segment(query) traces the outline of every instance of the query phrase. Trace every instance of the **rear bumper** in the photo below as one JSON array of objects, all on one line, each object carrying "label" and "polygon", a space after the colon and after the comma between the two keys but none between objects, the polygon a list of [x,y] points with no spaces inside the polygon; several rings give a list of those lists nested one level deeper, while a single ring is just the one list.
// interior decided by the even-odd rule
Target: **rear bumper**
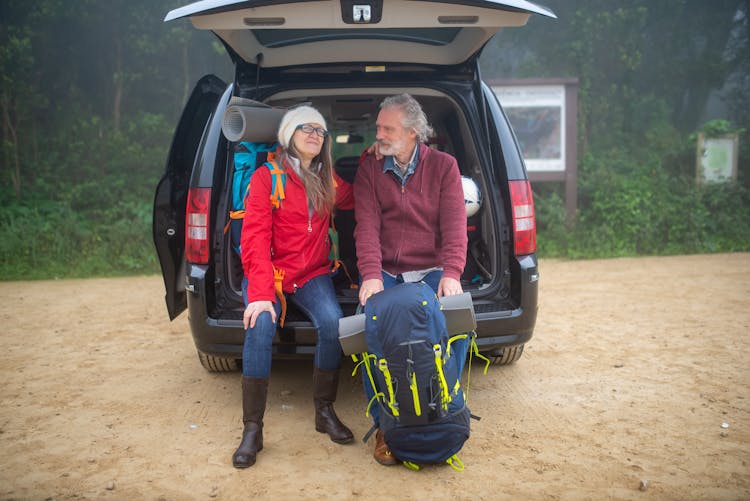
[{"label": "rear bumper", "polygon": [[[521,302],[516,308],[492,310],[490,303],[477,302],[477,343],[482,352],[525,343],[532,337],[536,321],[538,304],[538,279],[539,275],[536,255],[519,257]],[[205,267],[187,264],[186,286],[189,322],[195,346],[200,351],[209,355],[228,358],[241,358],[245,332],[241,320],[212,318],[206,309],[207,283]],[[275,335],[273,345],[273,354],[279,356],[310,355],[314,353],[316,334],[310,323],[302,321],[289,321],[285,326],[284,331]]]},{"label": "rear bumper", "polygon": [[192,336],[197,350],[203,353],[217,357],[234,358],[241,358],[244,341],[244,331],[241,320],[233,320],[219,319],[211,317],[207,309],[207,281],[206,274],[207,268],[204,266],[187,264],[186,284],[188,317]]},{"label": "rear bumper", "polygon": [[477,344],[482,351],[487,351],[512,345],[524,344],[531,339],[535,327],[538,308],[538,286],[539,274],[536,254],[519,257],[517,263],[520,269],[520,282],[521,300],[519,305],[515,308],[484,312],[480,311],[476,312],[477,322]]}]

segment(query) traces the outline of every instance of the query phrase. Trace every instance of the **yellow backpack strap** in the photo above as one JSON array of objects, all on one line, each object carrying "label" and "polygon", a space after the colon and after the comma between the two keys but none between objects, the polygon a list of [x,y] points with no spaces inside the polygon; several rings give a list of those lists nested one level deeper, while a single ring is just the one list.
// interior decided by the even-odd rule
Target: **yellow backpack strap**
[{"label": "yellow backpack strap", "polygon": [[416,416],[421,416],[421,405],[418,390],[416,378],[416,372],[412,372],[410,380],[410,387],[412,395],[414,405],[414,409]]},{"label": "yellow backpack strap", "polygon": [[274,285],[275,293],[278,298],[280,302],[281,308],[281,314],[279,319],[279,323],[280,327],[284,326],[285,317],[287,309],[286,299],[283,293],[283,287],[282,289],[284,274],[284,270],[278,269],[274,266],[273,268],[274,274]]},{"label": "yellow backpack strap", "polygon": [[458,334],[451,337],[448,340],[446,351],[446,358],[450,358],[451,354],[452,343],[458,340],[467,338],[470,335],[467,333],[461,333],[463,334]]},{"label": "yellow backpack strap", "polygon": [[482,373],[486,375],[491,361],[480,353],[476,341],[477,334],[474,331],[469,334],[471,339],[469,349],[469,356],[467,377],[464,395],[466,404],[468,404],[469,393],[471,377],[471,373],[473,362],[473,357],[476,356],[485,361],[485,366]]},{"label": "yellow backpack strap", "polygon": [[447,459],[446,462],[449,466],[455,470],[455,471],[460,472],[464,471],[465,467],[463,462],[459,459],[457,455],[454,454],[454,455]]},{"label": "yellow backpack strap", "polygon": [[386,360],[382,358],[378,360],[378,366],[379,370],[383,373],[386,385],[388,392],[388,397],[387,404],[391,410],[393,416],[399,416],[399,411],[396,405],[395,400],[395,395],[392,378]]},{"label": "yellow backpack strap", "polygon": [[365,352],[363,355],[365,362],[366,362],[364,366],[368,376],[368,379],[374,391],[376,391],[377,385],[376,387],[374,376],[372,370],[373,365],[369,362],[377,359],[376,355]]},{"label": "yellow backpack strap", "polygon": [[435,344],[433,347],[435,358],[436,369],[439,377],[439,382],[441,390],[441,402],[444,410],[448,410],[448,403],[452,400],[443,368],[442,349],[440,344]]},{"label": "yellow backpack strap", "polygon": [[[449,359],[452,355],[451,351],[452,349],[452,343],[458,340],[465,339],[469,337],[469,333],[458,334],[453,336],[449,338],[446,349],[446,359]],[[454,386],[452,390],[452,395],[457,395],[461,385],[459,380],[457,379]]]},{"label": "yellow backpack strap", "polygon": [[354,362],[357,362],[353,370],[351,375],[354,376],[361,365],[366,372],[370,384],[373,390],[373,396],[368,403],[365,414],[368,418],[370,415],[370,410],[372,406],[378,398],[385,398],[385,394],[383,392],[379,392],[377,389],[372,371],[372,365],[370,362],[377,359],[376,355],[365,352],[363,352],[359,358],[354,353],[351,356]]}]

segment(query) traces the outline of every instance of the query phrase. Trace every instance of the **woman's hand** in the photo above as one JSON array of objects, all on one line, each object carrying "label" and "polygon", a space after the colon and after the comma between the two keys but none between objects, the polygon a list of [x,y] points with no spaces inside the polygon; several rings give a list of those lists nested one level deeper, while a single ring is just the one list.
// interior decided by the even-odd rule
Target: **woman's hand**
[{"label": "woman's hand", "polygon": [[379,143],[376,140],[372,145],[367,148],[366,152],[371,155],[374,154],[376,158],[377,161],[381,160],[384,156],[380,151]]},{"label": "woman's hand", "polygon": [[243,318],[243,322],[245,329],[249,328],[254,328],[257,319],[261,313],[266,311],[271,314],[272,322],[276,323],[276,314],[273,303],[270,301],[255,301],[248,304],[244,312]]}]

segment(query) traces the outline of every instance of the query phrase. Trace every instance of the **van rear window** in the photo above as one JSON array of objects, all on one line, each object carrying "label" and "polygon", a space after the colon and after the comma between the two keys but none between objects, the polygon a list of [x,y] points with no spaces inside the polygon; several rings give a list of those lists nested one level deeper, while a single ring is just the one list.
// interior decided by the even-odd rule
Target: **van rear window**
[{"label": "van rear window", "polygon": [[456,27],[448,28],[443,27],[439,28],[428,28],[352,29],[255,29],[251,30],[253,34],[262,45],[267,48],[274,48],[316,42],[358,39],[385,40],[418,43],[426,45],[441,46],[449,44],[454,40],[461,28]]}]

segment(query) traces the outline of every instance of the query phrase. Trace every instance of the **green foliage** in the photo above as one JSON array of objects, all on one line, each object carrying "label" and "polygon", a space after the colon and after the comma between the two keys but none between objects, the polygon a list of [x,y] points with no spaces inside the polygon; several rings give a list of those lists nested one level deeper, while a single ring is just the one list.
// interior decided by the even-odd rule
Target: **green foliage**
[{"label": "green foliage", "polygon": [[145,273],[155,273],[158,269],[150,233],[151,207],[149,203],[125,204],[116,210],[103,211],[102,221],[92,221],[63,202],[37,201],[31,204],[11,201],[0,214],[0,272],[5,280],[125,275]]},{"label": "green foliage", "polygon": [[[750,46],[746,0],[576,1],[546,0],[559,17],[557,21],[533,16],[525,28],[504,30],[484,50],[481,61],[484,78],[575,77],[579,79],[578,142],[578,211],[574,226],[565,226],[564,196],[559,184],[534,185],[540,255],[576,258],[750,250]],[[154,190],[163,169],[174,126],[194,83],[207,72],[229,79],[232,67],[223,47],[210,33],[194,29],[187,20],[162,23],[166,11],[188,2],[180,0],[75,0],[1,0],[0,7],[0,268],[3,279],[17,279],[155,273],[159,270],[151,237],[151,213]],[[715,135],[735,131],[739,136],[739,170],[737,183],[704,185],[695,184],[695,132]],[[702,124],[709,96],[719,91],[727,106],[727,116]]]},{"label": "green foliage", "polygon": [[746,251],[750,251],[750,189],[738,183],[704,184],[695,183],[694,165],[668,165],[662,162],[638,163],[625,151],[614,151],[600,157],[589,154],[584,158],[579,176],[579,211],[573,228],[569,231],[560,231],[564,215],[564,202],[556,190],[551,193],[539,189],[535,194],[539,232],[539,251],[542,256],[580,258]]},{"label": "green foliage", "polygon": [[[564,200],[560,186],[535,185],[539,253],[544,256],[589,257],[750,250],[750,135],[750,25],[747,1],[706,2],[702,0],[566,1],[548,0],[544,3],[557,13],[558,21],[533,16],[525,28],[504,31],[490,42],[480,58],[485,78],[575,77],[579,80],[578,139],[578,210],[574,226],[564,228]],[[696,134],[699,130],[711,136],[736,131],[740,144],[738,183],[699,185],[695,182]],[[703,123],[712,94],[726,103],[726,116]]]},{"label": "green foliage", "polygon": [[69,124],[49,145],[49,154],[38,157],[35,174],[27,179],[32,194],[19,201],[7,191],[1,194],[3,210],[0,214],[0,246],[2,253],[0,272],[5,279],[60,277],[77,277],[158,272],[158,267],[151,237],[151,214],[154,189],[163,170],[172,129],[160,115],[142,114],[126,124],[122,133],[105,133],[100,120],[92,118]]},{"label": "green foliage", "polygon": [[0,4],[0,170],[0,274],[5,279],[156,273],[158,268],[151,236],[151,213],[155,186],[162,174],[175,123],[193,85],[203,74],[213,72],[227,78],[231,73],[231,64],[222,47],[211,46],[212,34],[192,28],[188,20],[163,24],[165,12],[185,3],[180,0],[111,0],[104,2],[93,0],[3,0]]},{"label": "green foliage", "polygon": [[715,119],[707,122],[701,127],[700,131],[708,138],[720,137],[729,134],[741,134],[745,132],[745,130],[735,128],[729,121],[721,119]]}]

